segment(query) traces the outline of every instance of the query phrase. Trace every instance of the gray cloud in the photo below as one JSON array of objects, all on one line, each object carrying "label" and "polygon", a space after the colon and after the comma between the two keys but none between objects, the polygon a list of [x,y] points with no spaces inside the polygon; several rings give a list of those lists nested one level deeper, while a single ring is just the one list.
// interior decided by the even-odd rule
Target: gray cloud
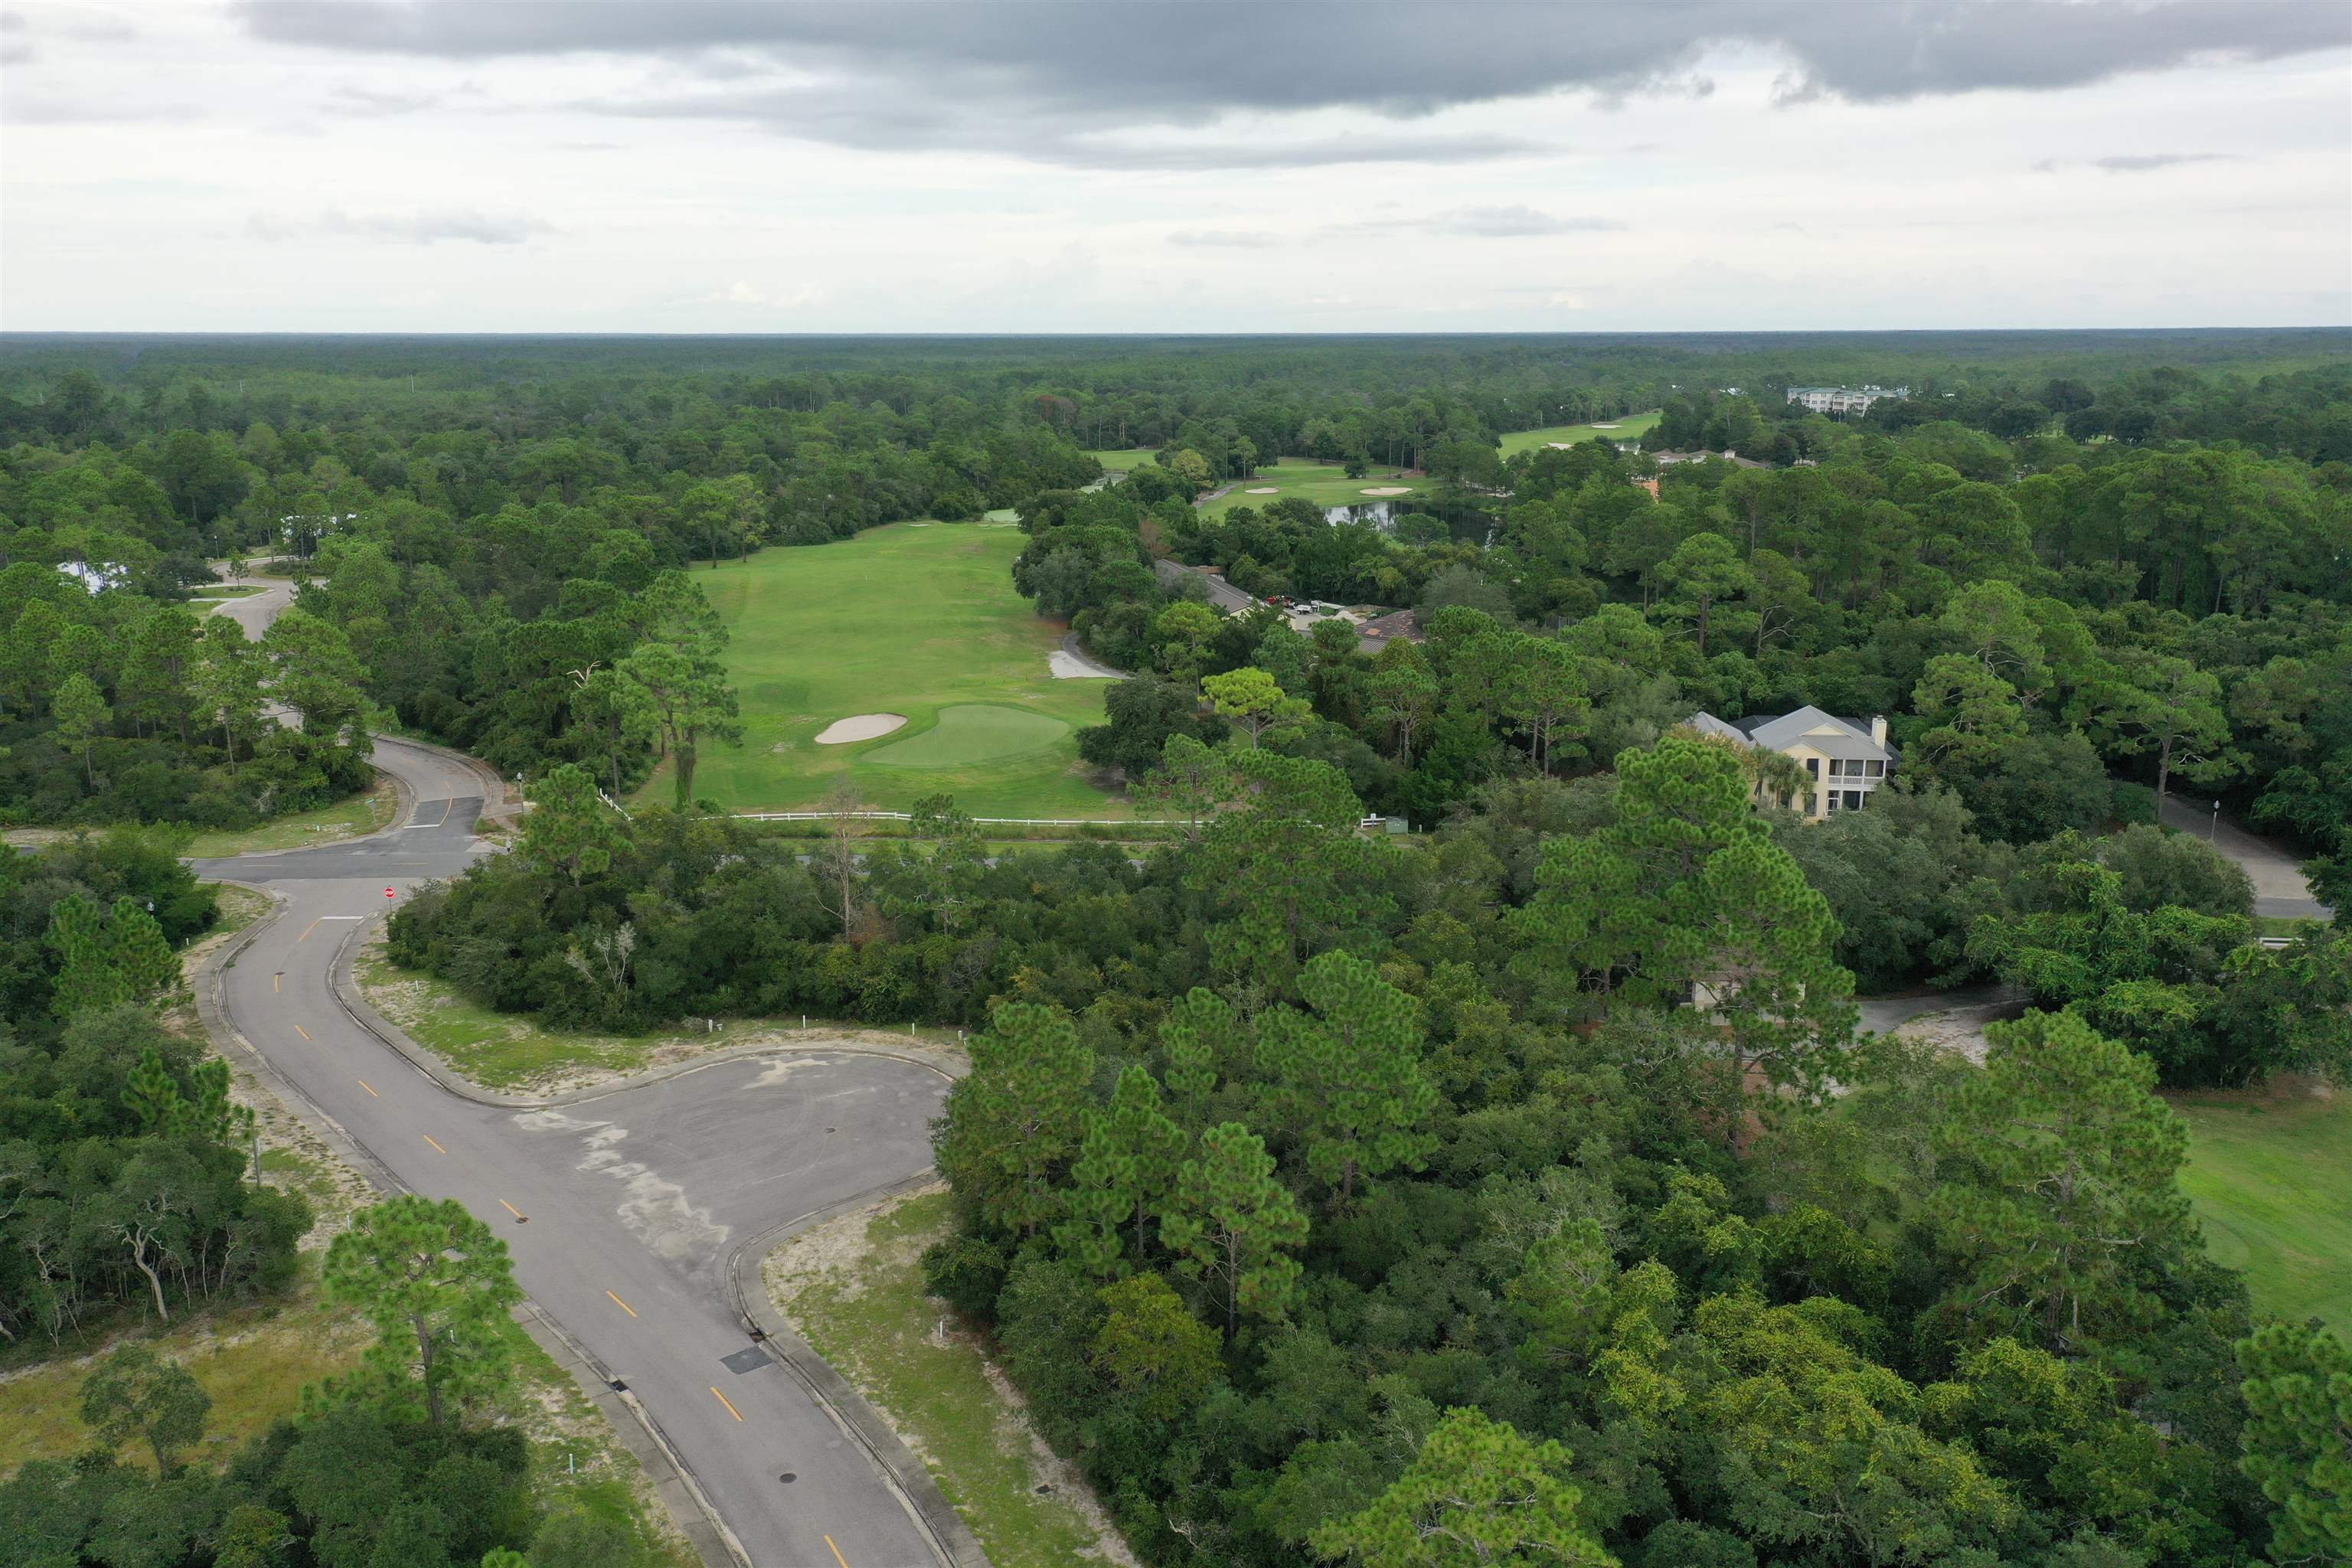
[{"label": "gray cloud", "polygon": [[[1689,68],[1714,44],[1757,45],[1786,58],[1779,98],[1886,101],[1990,89],[2053,89],[2219,58],[2267,60],[2352,44],[2352,7],[2307,0],[1920,0],[1900,5],[1821,4],[1819,0],[1686,0],[1672,5],[1572,0],[1539,7],[1486,0],[1360,0],[1337,26],[1329,7],[1229,0],[1039,0],[1006,5],[928,0],[776,5],[726,0],[404,0],[321,5],[304,0],[246,0],[237,15],[264,39],[351,52],[467,59],[589,54],[659,58],[700,76],[704,89],[658,101],[614,104],[616,112],[756,122],[789,135],[866,149],[968,147],[1106,168],[1297,167],[1319,161],[1463,161],[1482,155],[1470,142],[1397,142],[1368,156],[1347,139],[1278,153],[1253,143],[1214,150],[1159,142],[1105,145],[1104,134],[1149,127],[1202,127],[1237,111],[1281,114],[1341,106],[1407,120],[1463,105],[1576,89],[1606,95],[1696,89]],[[771,79],[782,69],[826,86],[779,89]]]},{"label": "gray cloud", "polygon": [[2179,165],[2238,160],[2237,155],[2219,153],[2163,153],[2112,155],[2096,158],[2091,161],[2094,166],[2111,173],[2132,173],[2154,171]]},{"label": "gray cloud", "polygon": [[1281,245],[1280,236],[1265,231],[1196,230],[1178,230],[1168,235],[1169,243],[1179,247],[1211,248],[1267,248]]},{"label": "gray cloud", "polygon": [[384,91],[356,85],[346,85],[336,89],[327,101],[328,110],[339,114],[361,117],[380,117],[418,112],[438,106],[443,100],[440,94],[429,92],[406,93]]},{"label": "gray cloud", "polygon": [[2070,166],[2087,166],[2111,173],[2145,173],[2182,165],[2218,162],[2242,162],[2241,154],[2209,152],[2107,155],[2088,160],[2077,165],[2057,158],[2039,159],[2031,166],[2036,173],[2053,173]]},{"label": "gray cloud", "polygon": [[1621,230],[1627,226],[1622,222],[1608,218],[1553,216],[1524,205],[1464,207],[1436,216],[1430,226],[1443,232],[1474,237],[1522,237]]},{"label": "gray cloud", "polygon": [[420,245],[454,241],[492,245],[519,245],[537,235],[552,232],[551,226],[538,219],[520,216],[490,216],[470,209],[415,213],[356,215],[331,208],[313,218],[296,220],[256,213],[247,220],[247,230],[255,239],[284,241],[323,235]]}]

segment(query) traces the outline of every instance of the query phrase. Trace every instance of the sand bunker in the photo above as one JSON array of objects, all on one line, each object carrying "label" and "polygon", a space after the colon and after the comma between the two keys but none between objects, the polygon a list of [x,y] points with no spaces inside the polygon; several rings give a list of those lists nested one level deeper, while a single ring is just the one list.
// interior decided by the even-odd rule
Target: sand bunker
[{"label": "sand bunker", "polygon": [[1254,494],[1270,494],[1278,493],[1278,487],[1253,487],[1248,489],[1245,493]]},{"label": "sand bunker", "polygon": [[1613,430],[1622,427],[1616,423],[1595,423],[1588,427],[1596,430]]},{"label": "sand bunker", "polygon": [[902,715],[888,713],[876,713],[853,716],[836,721],[815,737],[815,743],[822,745],[840,744],[869,740],[887,734],[904,726],[908,721]]},{"label": "sand bunker", "polygon": [[1369,496],[1392,496],[1409,493],[1410,487],[1395,486],[1385,486],[1363,489],[1360,493]]}]

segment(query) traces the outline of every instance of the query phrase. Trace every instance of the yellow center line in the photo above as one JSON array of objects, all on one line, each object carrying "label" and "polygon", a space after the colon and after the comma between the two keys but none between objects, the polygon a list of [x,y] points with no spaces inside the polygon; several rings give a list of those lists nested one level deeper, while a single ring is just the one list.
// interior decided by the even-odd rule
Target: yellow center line
[{"label": "yellow center line", "polygon": [[846,1562],[838,1547],[829,1534],[823,1536],[823,1538],[835,1557],[839,1568],[847,1568]]},{"label": "yellow center line", "polygon": [[709,1390],[728,1410],[740,1424],[744,1419],[737,1409],[716,1386],[712,1385]]},{"label": "yellow center line", "polygon": [[505,1207],[509,1214],[520,1219],[525,1218],[520,1212],[504,1199],[499,1199],[501,1206]]},{"label": "yellow center line", "polygon": [[454,808],[454,796],[445,803],[445,810],[443,817],[440,822],[436,824],[436,826],[446,825]]},{"label": "yellow center line", "polygon": [[280,983],[282,979],[282,973],[275,973],[273,977],[273,994],[278,994],[281,989]]},{"label": "yellow center line", "polygon": [[609,1289],[606,1293],[622,1310],[634,1319],[639,1316],[630,1306]]},{"label": "yellow center line", "polygon": [[428,1134],[420,1134],[425,1142],[440,1152],[445,1154],[448,1152]]},{"label": "yellow center line", "polygon": [[313,1038],[298,1024],[291,1026],[296,1028],[297,1032],[307,1041]]},{"label": "yellow center line", "polygon": [[310,926],[307,927],[301,936],[298,937],[298,943],[306,939],[310,932],[315,930],[317,924],[320,923],[325,917],[315,918]]},{"label": "yellow center line", "polygon": [[372,1097],[380,1098],[379,1094],[363,1079],[359,1079],[361,1086],[370,1093]]}]

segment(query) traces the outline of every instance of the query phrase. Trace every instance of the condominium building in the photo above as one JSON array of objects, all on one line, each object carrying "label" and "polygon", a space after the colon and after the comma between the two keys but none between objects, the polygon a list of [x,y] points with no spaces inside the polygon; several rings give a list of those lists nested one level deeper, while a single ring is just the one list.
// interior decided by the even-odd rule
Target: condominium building
[{"label": "condominium building", "polygon": [[1828,415],[1862,415],[1876,401],[1906,397],[1910,390],[1907,386],[1888,388],[1873,384],[1859,388],[1840,386],[1791,386],[1787,389],[1786,401],[1792,404],[1801,404],[1810,411]]}]

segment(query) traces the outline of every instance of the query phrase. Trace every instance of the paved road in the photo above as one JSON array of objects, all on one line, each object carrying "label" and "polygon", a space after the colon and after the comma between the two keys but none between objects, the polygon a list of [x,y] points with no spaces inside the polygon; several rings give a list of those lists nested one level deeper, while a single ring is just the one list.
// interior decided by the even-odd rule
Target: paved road
[{"label": "paved road", "polygon": [[1164,559],[1154,562],[1155,571],[1163,585],[1172,590],[1189,574],[1207,584],[1210,602],[1220,609],[1235,614],[1246,613],[1261,603],[1255,597],[1235,587],[1220,575]]},{"label": "paved road", "polygon": [[290,579],[230,575],[224,567],[219,573],[225,586],[257,586],[259,592],[225,602],[213,607],[214,612],[239,623],[249,639],[258,640],[289,603],[297,585]]},{"label": "paved road", "polygon": [[362,1026],[335,1001],[331,974],[338,952],[425,879],[457,873],[488,848],[474,831],[485,801],[478,773],[429,749],[380,739],[375,764],[399,777],[415,801],[406,826],[342,845],[194,863],[199,875],[267,886],[288,903],[225,974],[224,1007],[236,1032],[406,1185],[499,1223],[525,1291],[644,1402],[759,1568],[919,1568],[937,1558],[895,1489],[783,1368],[758,1352],[727,1306],[723,1263],[730,1247],[804,1214],[922,1170],[929,1163],[927,1127],[943,1100],[945,1079],[910,1062],[846,1051],[729,1060],[618,1091],[537,1109],[479,1104],[450,1093]]},{"label": "paved road", "polygon": [[2242,867],[2254,884],[2254,913],[2265,916],[2329,920],[2334,910],[2314,898],[2295,856],[2277,844],[2244,829],[2224,816],[2216,822],[2210,797],[2201,800],[2168,794],[2159,804],[2161,824],[2210,841],[2221,853]]}]

